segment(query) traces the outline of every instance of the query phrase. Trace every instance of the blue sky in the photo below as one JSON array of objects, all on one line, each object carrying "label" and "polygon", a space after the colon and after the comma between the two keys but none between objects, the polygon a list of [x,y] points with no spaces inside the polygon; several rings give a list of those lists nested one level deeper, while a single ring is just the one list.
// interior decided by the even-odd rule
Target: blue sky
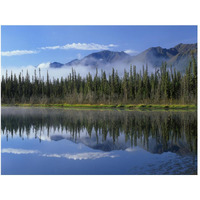
[{"label": "blue sky", "polygon": [[2,44],[1,48],[2,52],[2,62],[1,64],[4,69],[7,68],[26,66],[30,65],[35,66],[39,65],[41,63],[53,62],[55,61],[65,63],[74,59],[83,57],[91,53],[106,49],[114,51],[124,51],[133,55],[141,52],[150,47],[160,46],[165,48],[169,48],[181,43],[197,43],[197,26],[2,26],[1,34],[2,40]]}]

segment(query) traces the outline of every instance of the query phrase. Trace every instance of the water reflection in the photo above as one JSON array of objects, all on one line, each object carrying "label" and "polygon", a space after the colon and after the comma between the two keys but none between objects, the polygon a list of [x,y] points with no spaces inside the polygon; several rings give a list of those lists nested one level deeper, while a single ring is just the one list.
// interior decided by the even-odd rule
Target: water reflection
[{"label": "water reflection", "polygon": [[[123,150],[130,151],[136,146],[144,149],[154,154],[161,154],[164,152],[172,152],[179,155],[196,154],[197,152],[197,119],[196,112],[163,112],[153,111],[149,112],[133,111],[120,111],[114,110],[110,111],[90,110],[74,110],[52,109],[26,108],[2,108],[1,123],[1,128],[3,136],[6,136],[7,141],[15,137],[19,137],[24,140],[34,138],[39,139],[42,144],[42,140],[49,141],[55,141],[66,140],[83,144],[92,149],[99,150],[103,152],[110,152],[114,150]],[[72,155],[63,154],[60,156],[69,158]],[[98,154],[97,157],[100,156],[109,156],[109,154]],[[49,156],[56,157],[56,153]],[[77,155],[84,159],[84,155]],[[90,157],[93,157],[97,155],[91,154]],[[76,155],[71,157],[76,159]]]}]

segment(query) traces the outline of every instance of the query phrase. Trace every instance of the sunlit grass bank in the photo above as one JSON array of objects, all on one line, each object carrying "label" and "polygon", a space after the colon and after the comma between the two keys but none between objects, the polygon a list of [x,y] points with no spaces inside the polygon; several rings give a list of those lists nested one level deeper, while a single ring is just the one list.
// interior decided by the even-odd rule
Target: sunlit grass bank
[{"label": "sunlit grass bank", "polygon": [[99,109],[97,108],[106,109],[110,109],[114,108],[119,109],[157,109],[178,109],[176,110],[183,109],[197,109],[197,106],[195,105],[184,105],[174,104],[170,105],[164,104],[118,104],[114,105],[104,104],[3,104],[0,106],[11,106],[30,107],[54,107],[73,108],[94,108]]}]

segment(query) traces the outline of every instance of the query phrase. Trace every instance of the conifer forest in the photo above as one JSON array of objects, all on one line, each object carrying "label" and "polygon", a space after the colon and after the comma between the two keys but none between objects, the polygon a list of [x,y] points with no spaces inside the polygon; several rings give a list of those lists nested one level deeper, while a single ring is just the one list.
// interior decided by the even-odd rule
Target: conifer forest
[{"label": "conifer forest", "polygon": [[72,72],[65,77],[61,77],[60,79],[50,78],[47,70],[46,77],[41,76],[40,68],[37,72],[35,69],[34,75],[30,78],[29,71],[21,72],[18,76],[15,74],[6,72],[6,76],[2,76],[1,83],[1,102],[7,104],[23,103],[40,104],[56,103],[85,104],[130,104],[128,103],[137,104],[145,103],[148,104],[158,103],[162,104],[197,104],[197,62],[193,55],[191,61],[184,73],[178,71],[171,66],[167,66],[167,63],[163,63],[161,67],[155,69],[155,71],[150,73],[148,70],[148,66],[143,66],[142,70],[138,71],[136,70],[136,66],[131,66],[129,71],[124,70],[123,76],[119,76],[117,71],[113,67],[111,75],[102,70],[100,72],[96,68],[96,73],[93,77],[90,72],[84,78],[72,68]]}]

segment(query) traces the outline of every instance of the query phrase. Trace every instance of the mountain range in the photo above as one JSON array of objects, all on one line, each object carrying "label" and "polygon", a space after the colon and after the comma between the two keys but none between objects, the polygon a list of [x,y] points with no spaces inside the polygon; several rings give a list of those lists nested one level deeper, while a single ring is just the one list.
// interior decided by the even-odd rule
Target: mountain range
[{"label": "mountain range", "polygon": [[196,58],[197,56],[197,43],[193,44],[182,44],[182,43],[168,49],[160,47],[152,47],[138,54],[139,55],[132,56],[122,51],[121,52],[117,52],[106,50],[98,52],[93,53],[81,59],[76,59],[64,64],[57,62],[50,63],[50,68],[74,67],[79,66],[88,66],[96,68],[107,67],[115,67],[115,65],[121,66],[125,66],[129,67],[131,65],[135,65],[140,67],[147,64],[151,67],[160,67],[163,62],[167,62],[168,66],[172,65],[181,71],[185,69],[188,65],[191,59],[192,52]]}]

